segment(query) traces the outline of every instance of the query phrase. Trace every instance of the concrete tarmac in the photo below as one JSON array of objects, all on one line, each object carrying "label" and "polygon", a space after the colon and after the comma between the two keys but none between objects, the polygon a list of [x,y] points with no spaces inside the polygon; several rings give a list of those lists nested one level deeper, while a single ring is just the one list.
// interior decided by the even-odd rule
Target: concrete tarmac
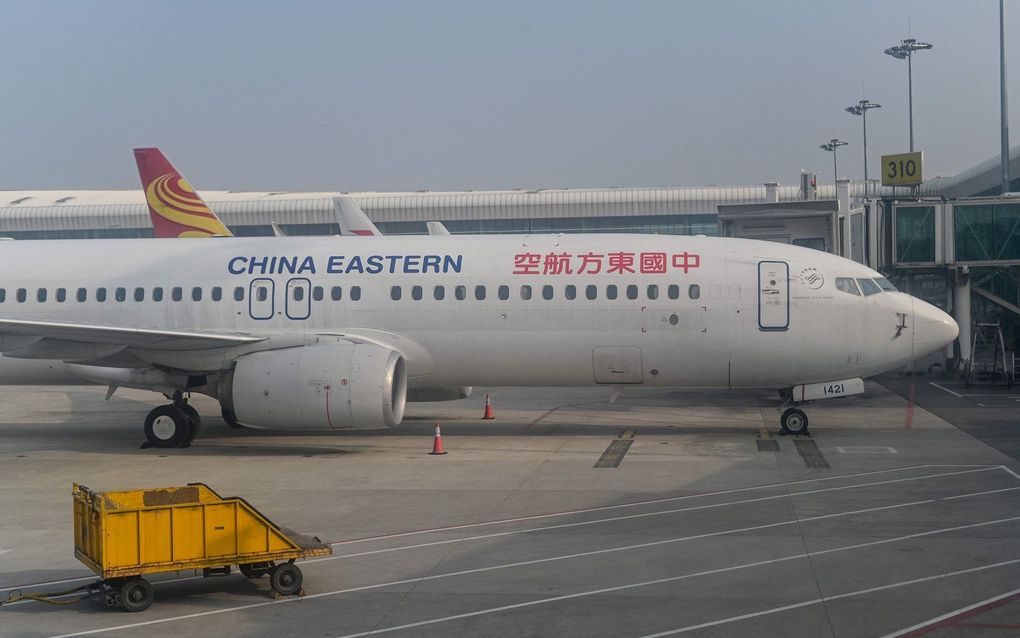
[{"label": "concrete tarmac", "polygon": [[[239,574],[204,579],[192,572],[152,575],[157,600],[146,612],[130,614],[89,599],[64,608],[28,601],[0,607],[0,636],[245,636],[254,634],[348,636],[957,636],[981,626],[982,636],[1008,635],[1020,629],[1020,480],[1016,460],[880,385],[868,381],[865,396],[810,404],[811,437],[780,436],[775,393],[629,390],[609,404],[609,389],[490,389],[497,420],[481,421],[485,389],[458,403],[411,404],[404,425],[392,430],[330,433],[277,433],[227,429],[214,402],[199,397],[194,403],[206,421],[200,438],[189,449],[140,449],[142,420],[158,396],[123,390],[106,403],[102,387],[13,388],[0,408],[0,599],[13,590],[55,592],[95,578],[73,557],[70,494],[72,481],[100,491],[206,483],[224,495],[242,495],[277,523],[332,542],[334,556],[300,562],[307,596],[273,600],[266,578],[250,581]],[[431,456],[433,426],[439,419],[447,456]]]}]

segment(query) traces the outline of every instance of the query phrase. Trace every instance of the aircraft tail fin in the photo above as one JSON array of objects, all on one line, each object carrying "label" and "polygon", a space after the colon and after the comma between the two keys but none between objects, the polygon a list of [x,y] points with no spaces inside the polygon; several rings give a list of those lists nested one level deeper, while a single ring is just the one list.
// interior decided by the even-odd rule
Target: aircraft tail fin
[{"label": "aircraft tail fin", "polygon": [[217,216],[205,203],[187,181],[158,148],[136,148],[134,154],[154,229],[154,235],[161,238],[184,237],[232,236],[232,234]]},{"label": "aircraft tail fin", "polygon": [[426,222],[428,235],[444,236],[452,235],[442,222],[436,221],[429,221]]},{"label": "aircraft tail fin", "polygon": [[338,196],[333,198],[336,216],[342,235],[367,236],[381,236],[380,232],[363,211],[349,196]]}]

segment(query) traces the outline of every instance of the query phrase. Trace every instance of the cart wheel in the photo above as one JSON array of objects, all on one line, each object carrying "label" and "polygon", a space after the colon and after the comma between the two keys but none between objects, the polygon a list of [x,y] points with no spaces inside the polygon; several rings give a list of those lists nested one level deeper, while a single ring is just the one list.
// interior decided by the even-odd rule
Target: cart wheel
[{"label": "cart wheel", "polygon": [[150,583],[142,578],[136,578],[134,579],[129,579],[120,586],[119,595],[122,607],[127,611],[132,612],[138,612],[143,611],[149,607],[153,601],[154,597],[153,589]]},{"label": "cart wheel", "polygon": [[252,564],[239,564],[238,566],[241,573],[248,579],[256,579],[260,578],[268,573],[269,569]]},{"label": "cart wheel", "polygon": [[291,563],[283,563],[276,566],[271,573],[271,588],[279,594],[285,596],[295,594],[300,591],[303,580],[301,570],[295,565]]}]

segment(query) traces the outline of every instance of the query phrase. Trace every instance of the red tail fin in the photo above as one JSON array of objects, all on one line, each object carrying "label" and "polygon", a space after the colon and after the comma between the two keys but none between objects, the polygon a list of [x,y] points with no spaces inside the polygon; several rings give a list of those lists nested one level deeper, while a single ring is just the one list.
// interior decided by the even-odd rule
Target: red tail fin
[{"label": "red tail fin", "polygon": [[231,236],[232,234],[158,148],[141,148],[133,150],[148,205],[154,229],[154,235],[161,238],[186,237]]}]

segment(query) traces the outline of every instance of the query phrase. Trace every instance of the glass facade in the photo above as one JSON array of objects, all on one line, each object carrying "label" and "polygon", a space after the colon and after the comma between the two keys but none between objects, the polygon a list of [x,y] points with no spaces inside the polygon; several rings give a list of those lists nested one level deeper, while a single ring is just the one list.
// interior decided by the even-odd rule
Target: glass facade
[{"label": "glass facade", "polygon": [[1020,260],[1020,203],[999,204],[958,205],[954,207],[954,229],[956,260],[963,261]]},{"label": "glass facade", "polygon": [[935,256],[935,210],[933,206],[917,206],[907,207],[901,206],[896,208],[896,263],[927,263],[934,262]]}]

